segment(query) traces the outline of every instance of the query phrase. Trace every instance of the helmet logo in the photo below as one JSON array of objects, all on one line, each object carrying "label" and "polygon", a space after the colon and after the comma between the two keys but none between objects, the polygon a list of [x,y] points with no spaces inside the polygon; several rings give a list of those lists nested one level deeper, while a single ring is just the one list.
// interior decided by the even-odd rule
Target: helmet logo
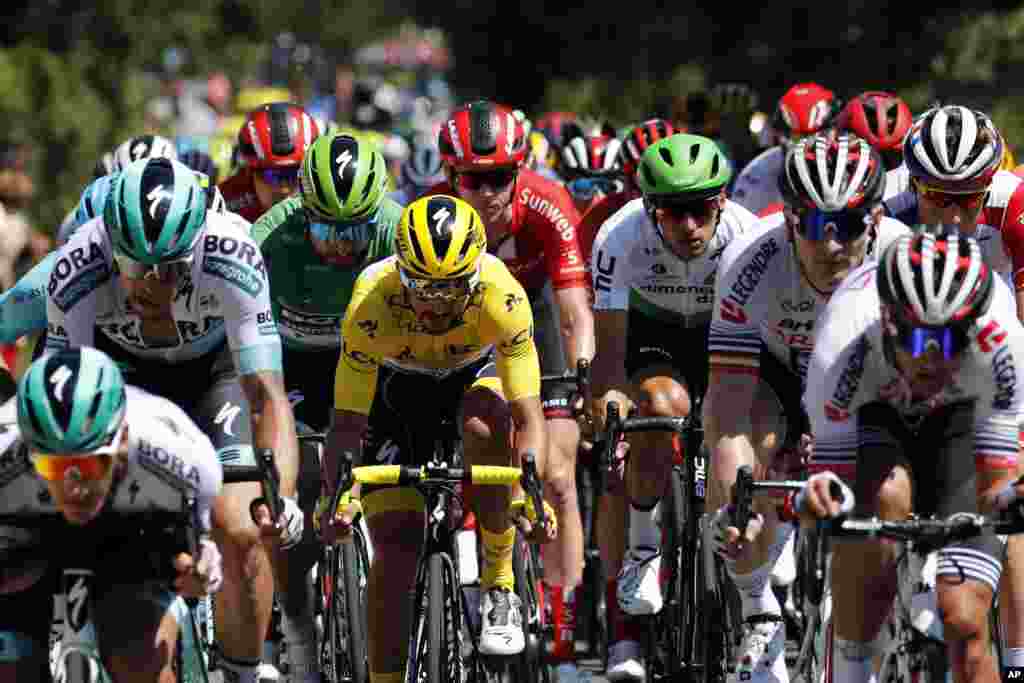
[{"label": "helmet logo", "polygon": [[147,155],[149,147],[145,141],[138,141],[131,149],[131,158],[137,160],[143,158]]},{"label": "helmet logo", "polygon": [[447,220],[451,217],[451,213],[448,208],[442,207],[435,212],[431,217],[434,222],[435,233],[437,237],[443,237],[442,227]]},{"label": "helmet logo", "polygon": [[448,121],[448,126],[452,144],[454,148],[456,155],[460,159],[464,157],[464,153],[459,136],[459,131],[453,118]]},{"label": "helmet logo", "polygon": [[66,365],[62,365],[50,376],[50,382],[54,387],[54,393],[59,401],[64,402],[64,392],[66,383],[73,376],[71,371]]},{"label": "helmet logo", "polygon": [[516,140],[515,135],[515,120],[512,114],[510,113],[506,115],[505,154],[511,156],[513,152]]},{"label": "helmet logo", "polygon": [[343,176],[346,168],[352,161],[353,157],[349,149],[345,149],[337,156],[335,161],[338,166],[338,172],[339,176]]},{"label": "helmet logo", "polygon": [[149,209],[149,213],[152,218],[157,219],[156,213],[160,203],[164,198],[173,201],[173,194],[171,191],[164,189],[164,185],[158,185],[147,194],[147,199],[151,201]]}]

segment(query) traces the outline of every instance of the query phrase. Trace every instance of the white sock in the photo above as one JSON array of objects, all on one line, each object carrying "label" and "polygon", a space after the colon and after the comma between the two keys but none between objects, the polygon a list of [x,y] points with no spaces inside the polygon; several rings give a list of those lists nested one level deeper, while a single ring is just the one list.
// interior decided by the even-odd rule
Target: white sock
[{"label": "white sock", "polygon": [[769,562],[747,574],[737,574],[733,565],[727,565],[727,570],[741,598],[744,620],[754,615],[765,614],[781,615],[781,609],[773,591],[768,586],[772,568],[774,563]]},{"label": "white sock", "polygon": [[834,635],[832,646],[832,683],[876,683],[877,680],[873,665],[873,660],[878,651],[874,641],[868,642],[849,641]]},{"label": "white sock", "polygon": [[1024,667],[1024,647],[1005,647],[1003,650],[1002,664],[1003,666]]},{"label": "white sock", "polygon": [[226,683],[257,683],[259,661],[242,661],[231,659],[220,652],[218,654],[218,663],[224,671],[224,676]]},{"label": "white sock", "polygon": [[660,500],[648,509],[639,509],[630,502],[629,517],[629,547],[635,549],[642,549],[656,552],[660,549],[661,541],[661,532],[656,522],[656,518],[660,505]]},{"label": "white sock", "polygon": [[795,580],[796,574],[795,549],[795,528],[794,524],[780,523],[776,528],[776,538],[770,555],[777,558],[774,564],[772,575],[772,585],[777,586],[789,586]]}]

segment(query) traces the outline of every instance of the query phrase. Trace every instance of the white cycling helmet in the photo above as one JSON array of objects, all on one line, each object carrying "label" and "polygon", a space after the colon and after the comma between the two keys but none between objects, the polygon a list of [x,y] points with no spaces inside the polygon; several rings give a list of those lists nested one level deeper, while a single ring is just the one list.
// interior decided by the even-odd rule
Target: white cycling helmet
[{"label": "white cycling helmet", "polygon": [[928,110],[914,121],[904,140],[903,147],[905,162],[911,176],[924,184],[941,190],[964,193],[984,191],[988,188],[1003,159],[1004,141],[990,118],[983,113],[963,106],[947,105]]},{"label": "white cycling helmet", "polygon": [[877,151],[866,141],[852,134],[841,134],[834,137],[829,133],[821,133],[801,139],[788,148],[779,181],[779,188],[787,205],[792,208],[815,207],[823,211],[834,212],[846,209],[868,209],[882,199],[885,183],[885,167]]},{"label": "white cycling helmet", "polygon": [[439,148],[433,141],[414,141],[408,158],[401,166],[401,177],[404,184],[422,188],[430,187],[445,180]]},{"label": "white cycling helmet", "polygon": [[112,171],[121,171],[129,164],[140,159],[155,157],[156,158],[166,158],[174,160],[178,159],[176,148],[172,141],[159,135],[143,135],[131,138],[120,144],[113,153]]}]

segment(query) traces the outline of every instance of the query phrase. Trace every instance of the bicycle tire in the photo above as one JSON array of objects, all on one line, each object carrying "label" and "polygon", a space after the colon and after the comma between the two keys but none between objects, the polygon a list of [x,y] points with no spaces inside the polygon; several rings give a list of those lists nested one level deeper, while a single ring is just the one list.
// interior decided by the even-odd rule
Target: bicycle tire
[{"label": "bicycle tire", "polygon": [[369,683],[367,630],[367,623],[364,585],[369,570],[365,544],[360,533],[356,529],[351,543],[342,544],[339,555],[343,580],[347,636],[349,672],[351,683]]},{"label": "bicycle tire", "polygon": [[704,547],[702,552],[705,582],[701,604],[701,611],[705,614],[701,637],[704,667],[702,680],[706,683],[728,683],[735,659],[735,651],[738,646],[737,636],[741,635],[740,626],[742,622],[739,609],[739,599],[727,575],[722,561],[712,555],[710,549]]},{"label": "bicycle tire", "polygon": [[[461,656],[457,639],[459,599],[451,558],[438,551],[426,558],[425,573],[422,584],[418,589],[417,602],[419,606],[413,628],[409,664],[414,667],[406,679],[430,683],[448,683],[461,679],[461,671],[456,662]],[[424,597],[426,601],[425,609],[421,604]],[[447,636],[451,631],[451,643]]]},{"label": "bicycle tire", "polygon": [[525,646],[522,653],[516,658],[515,679],[519,681],[546,682],[545,654],[547,649],[546,634],[546,627],[538,593],[539,587],[539,577],[534,563],[532,550],[528,541],[517,531],[512,561],[515,586],[515,591],[521,602]]}]

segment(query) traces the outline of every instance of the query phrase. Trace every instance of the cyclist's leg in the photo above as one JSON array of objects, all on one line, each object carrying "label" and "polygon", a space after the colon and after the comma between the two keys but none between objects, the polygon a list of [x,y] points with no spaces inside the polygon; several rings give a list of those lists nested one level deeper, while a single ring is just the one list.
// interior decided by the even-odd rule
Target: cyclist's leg
[{"label": "cyclist's leg", "polygon": [[[301,542],[286,552],[288,558],[286,575],[278,585],[278,594],[282,609],[281,626],[288,666],[289,680],[293,683],[319,681],[319,655],[317,649],[313,586],[308,577],[310,570],[319,558],[321,546],[312,527],[316,503],[320,493],[321,478],[317,443],[300,443],[299,455],[298,502],[305,515],[305,527]],[[336,364],[338,352],[298,352],[285,347],[282,358],[286,387],[296,420],[320,432],[326,428],[333,403],[333,383],[324,381],[325,374]]]},{"label": "cyclist's leg", "polygon": [[[1003,666],[1024,667],[1024,536],[1012,535],[1007,538],[1006,561],[999,588],[999,619],[1002,625],[1003,649]],[[1021,429],[1021,447],[1019,457],[1017,475],[1024,475],[1024,429]]]},{"label": "cyclist's leg", "polygon": [[[58,588],[59,567],[39,567],[15,576],[15,572],[10,570],[4,572],[0,587],[0,681],[48,681],[50,674],[49,651],[49,636],[54,608],[54,594]],[[55,551],[54,557],[60,557]]]},{"label": "cyclist's leg", "polygon": [[[989,638],[988,615],[1003,567],[1004,549],[996,536],[989,532],[971,540],[952,544],[941,549],[938,554],[936,586],[948,652],[950,669],[956,681],[999,681],[1000,676]],[[975,446],[974,407],[967,402],[948,407],[926,420],[919,430],[924,439],[916,451],[915,481],[921,494],[915,502],[917,511],[945,517],[958,512],[978,512]]]},{"label": "cyclist's leg", "polygon": [[94,597],[96,627],[104,665],[115,681],[130,683],[162,683],[175,680],[174,661],[180,623],[186,623],[187,611],[184,601],[154,581],[142,583],[115,583]]},{"label": "cyclist's leg", "polygon": [[[873,658],[879,653],[878,637],[882,625],[888,616],[896,591],[897,545],[889,542],[834,539],[832,544],[833,554],[831,570],[833,639],[832,647],[833,677],[834,683],[860,683],[872,675]],[[904,447],[910,437],[895,410],[886,404],[876,403],[862,407],[858,414],[860,437],[857,460],[855,491],[858,515],[876,515],[884,519],[903,519],[913,510],[913,471]],[[815,469],[813,457],[810,468]]]},{"label": "cyclist's leg", "polygon": [[[367,582],[367,639],[371,683],[398,683],[404,676],[411,617],[409,595],[414,586],[422,539],[424,501],[416,489],[389,487],[364,487],[361,497],[374,554]],[[440,402],[437,382],[430,378],[398,373],[387,367],[380,367],[377,388],[369,419],[368,437],[363,449],[362,461],[367,464],[414,465],[421,461],[409,437],[417,434],[421,439],[435,433],[414,410],[402,410],[401,398],[428,395]]]}]

